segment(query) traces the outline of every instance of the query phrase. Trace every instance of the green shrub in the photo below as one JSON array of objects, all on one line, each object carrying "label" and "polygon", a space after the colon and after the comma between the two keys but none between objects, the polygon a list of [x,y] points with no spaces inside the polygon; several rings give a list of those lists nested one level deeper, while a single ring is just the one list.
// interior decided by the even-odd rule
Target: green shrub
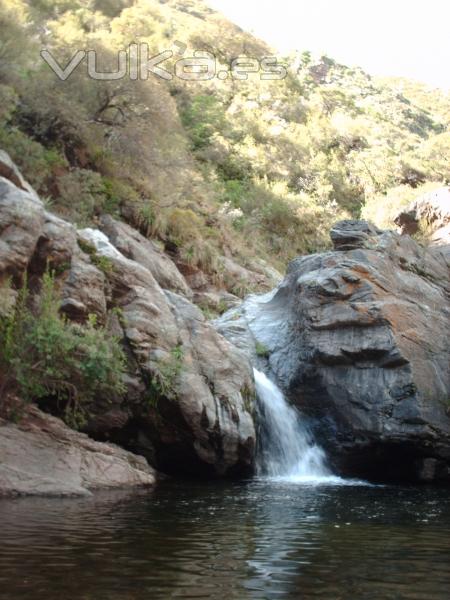
[{"label": "green shrub", "polygon": [[134,203],[139,201],[139,194],[127,183],[115,178],[103,177],[103,186],[105,198],[103,205],[104,212],[115,215],[118,215],[120,206],[126,203]]},{"label": "green shrub", "polygon": [[12,87],[2,84],[0,84],[0,124],[7,123],[10,119],[15,110],[18,103],[18,97],[15,91]]},{"label": "green shrub", "polygon": [[217,98],[211,95],[198,95],[193,97],[188,106],[181,110],[181,115],[182,121],[188,132],[193,148],[197,150],[203,148],[209,144],[212,136],[217,130],[221,130],[225,125],[225,113],[223,107]]},{"label": "green shrub", "polygon": [[45,184],[51,175],[53,169],[57,166],[65,167],[66,163],[63,157],[55,150],[51,148],[47,149],[38,142],[33,140],[15,127],[0,127],[0,147],[6,151],[11,157],[13,161],[17,164],[25,178],[35,189],[42,192],[46,192]]},{"label": "green shrub", "polygon": [[224,181],[234,180],[241,181],[244,185],[252,173],[253,169],[250,161],[232,153],[225,158],[220,160],[217,166],[219,175]]},{"label": "green shrub", "polygon": [[107,276],[112,274],[114,271],[114,265],[111,259],[106,256],[100,255],[95,253],[91,258],[92,263],[99,269]]},{"label": "green shrub", "polygon": [[221,196],[221,201],[225,203],[229,203],[232,207],[236,208],[240,208],[241,206],[242,199],[246,193],[248,188],[247,184],[240,180],[236,179],[231,179],[224,182],[224,188],[223,192]]},{"label": "green shrub", "polygon": [[268,348],[262,343],[256,340],[255,349],[257,356],[264,358],[268,358],[270,356],[270,352]]},{"label": "green shrub", "polygon": [[169,399],[173,399],[176,395],[176,388],[179,376],[183,368],[184,354],[182,346],[179,345],[172,349],[168,358],[160,362],[158,366],[158,370],[153,383],[154,388],[158,396],[162,396]]},{"label": "green shrub", "polygon": [[125,357],[118,340],[109,335],[104,328],[97,327],[95,317],[91,316],[86,326],[72,323],[59,313],[59,302],[55,289],[53,277],[47,272],[43,278],[43,283],[38,305],[35,310],[30,309],[26,283],[22,288],[14,311],[0,319],[0,370],[2,378],[0,402],[8,391],[15,391],[27,402],[42,399],[54,400],[56,411],[61,413],[70,426],[81,426],[87,417],[90,405],[97,397],[121,394],[125,391],[122,376],[125,371]]},{"label": "green shrub", "polygon": [[47,193],[46,184],[56,169],[68,167],[67,161],[58,150],[51,146],[46,147],[16,126],[17,108],[20,104],[18,94],[12,87],[0,84],[0,147],[7,152],[18,166],[29,183],[39,191]]}]

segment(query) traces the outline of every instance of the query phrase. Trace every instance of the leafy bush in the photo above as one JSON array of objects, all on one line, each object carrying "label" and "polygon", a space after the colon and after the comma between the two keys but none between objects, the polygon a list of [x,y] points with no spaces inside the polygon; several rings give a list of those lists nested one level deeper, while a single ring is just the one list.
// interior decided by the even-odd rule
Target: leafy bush
[{"label": "leafy bush", "polygon": [[181,112],[182,121],[186,128],[192,143],[193,148],[198,150],[208,145],[212,136],[217,130],[221,130],[225,125],[225,116],[223,107],[220,102],[215,96],[209,95],[197,95],[192,98],[188,105]]},{"label": "leafy bush", "polygon": [[66,167],[65,159],[59,155],[57,151],[51,148],[46,148],[16,128],[4,127],[0,127],[0,144],[1,148],[8,152],[14,162],[18,165],[27,181],[40,192],[46,193],[47,189],[45,184],[50,178],[55,167]]},{"label": "leafy bush", "polygon": [[127,183],[115,178],[103,177],[103,186],[105,197],[103,208],[104,212],[111,214],[117,214],[121,205],[128,203],[134,204],[139,201],[139,195],[134,188],[133,188]]},{"label": "leafy bush", "polygon": [[10,119],[15,109],[18,102],[18,97],[14,89],[10,86],[0,84],[0,124],[7,123]]},{"label": "leafy bush", "polygon": [[176,387],[178,378],[183,368],[184,354],[182,346],[180,345],[172,349],[168,358],[160,362],[158,366],[158,370],[153,383],[154,388],[158,395],[170,399],[174,398],[176,394]]},{"label": "leafy bush", "polygon": [[264,358],[268,358],[270,356],[270,352],[268,348],[262,343],[258,341],[256,341],[255,348],[256,353],[258,357]]},{"label": "leafy bush", "polygon": [[16,391],[26,402],[44,399],[53,400],[56,404],[55,408],[62,413],[67,423],[72,426],[81,426],[87,416],[90,404],[99,396],[109,396],[113,394],[122,394],[125,390],[122,378],[125,368],[125,357],[118,340],[110,336],[106,330],[96,326],[95,317],[91,317],[86,325],[73,324],[59,313],[59,302],[55,289],[53,277],[47,272],[43,278],[43,284],[37,308],[32,311],[26,285],[22,286],[16,306],[12,312],[0,319],[0,372],[2,376],[0,402],[8,391]]},{"label": "leafy bush", "polygon": [[240,208],[243,198],[247,191],[248,187],[245,183],[240,180],[231,179],[224,182],[224,188],[223,192],[221,196],[221,200],[225,203],[229,203],[232,207],[236,208]]}]

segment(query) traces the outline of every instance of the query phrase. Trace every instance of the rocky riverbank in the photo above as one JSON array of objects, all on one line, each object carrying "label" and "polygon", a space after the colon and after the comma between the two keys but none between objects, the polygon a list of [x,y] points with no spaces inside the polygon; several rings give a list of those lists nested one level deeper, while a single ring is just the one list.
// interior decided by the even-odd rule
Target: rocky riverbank
[{"label": "rocky riverbank", "polygon": [[76,496],[89,494],[93,491],[104,489],[146,487],[153,486],[156,481],[155,472],[143,457],[137,456],[114,445],[95,442],[86,435],[75,431],[66,426],[61,420],[43,413],[33,406],[28,406],[17,424],[0,419],[0,496],[19,495]]},{"label": "rocky riverbank", "polygon": [[[82,325],[92,318],[118,339],[127,358],[123,392],[96,398],[79,434],[63,424],[61,406],[45,399],[25,409],[16,425],[3,418],[0,422],[0,494],[83,494],[92,489],[155,484],[155,469],[174,475],[204,477],[241,476],[253,473],[257,438],[256,399],[252,368],[256,364],[271,374],[287,396],[302,412],[339,473],[383,480],[450,481],[450,343],[447,336],[450,326],[450,248],[440,234],[438,244],[423,247],[407,235],[381,231],[365,221],[343,221],[330,231],[335,250],[292,260],[284,280],[269,294],[248,297],[243,303],[230,294],[198,284],[199,277],[186,277],[164,250],[129,225],[108,215],[98,216],[95,228],[78,228],[49,211],[4,152],[0,156],[0,274],[2,315],[13,309],[24,281],[28,282],[31,303],[39,296],[43,274],[51,268],[60,300],[60,311],[69,321]],[[448,225],[441,205],[438,219],[417,204],[399,217],[399,224],[411,226],[425,214],[441,227]],[[232,307],[213,324],[198,307],[206,302]],[[0,405],[4,410],[11,397],[3,384]]]}]

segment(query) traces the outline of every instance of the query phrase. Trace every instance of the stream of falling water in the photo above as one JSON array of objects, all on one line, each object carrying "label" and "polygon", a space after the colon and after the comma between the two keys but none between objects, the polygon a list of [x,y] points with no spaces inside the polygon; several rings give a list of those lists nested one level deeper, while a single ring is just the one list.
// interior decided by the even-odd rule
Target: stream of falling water
[{"label": "stream of falling water", "polygon": [[302,423],[300,415],[294,407],[289,405],[280,389],[263,373],[255,369],[254,373],[262,422],[261,445],[257,463],[258,475],[294,482],[310,484],[345,484],[349,482],[334,475],[327,465],[325,452],[314,441],[310,433]]}]

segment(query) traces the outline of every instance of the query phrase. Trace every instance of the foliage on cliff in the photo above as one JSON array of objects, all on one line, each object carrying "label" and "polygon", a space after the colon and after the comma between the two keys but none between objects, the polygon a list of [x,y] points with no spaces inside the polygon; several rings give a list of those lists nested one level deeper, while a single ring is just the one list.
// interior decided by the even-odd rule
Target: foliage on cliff
[{"label": "foliage on cliff", "polygon": [[231,256],[245,265],[257,254],[279,267],[295,255],[327,247],[329,225],[340,217],[363,215],[386,227],[398,206],[421,192],[450,181],[450,100],[444,93],[402,80],[375,80],[362,71],[346,67],[325,56],[315,60],[308,52],[284,58],[288,75],[282,80],[268,81],[255,74],[244,80],[214,78],[208,81],[163,80],[151,75],[148,80],[96,81],[87,76],[85,61],[62,83],[38,55],[44,46],[65,66],[77,50],[97,49],[100,70],[117,71],[117,51],[127,49],[131,42],[147,43],[151,54],[185,46],[190,57],[195,50],[212,51],[222,67],[229,69],[230,60],[239,55],[261,58],[273,54],[268,46],[231,24],[198,0],[38,0],[0,0],[0,145],[9,152],[31,182],[56,210],[80,223],[91,223],[101,211],[120,215],[150,236],[157,237],[180,259],[221,279],[219,255]]},{"label": "foliage on cliff", "polygon": [[25,284],[21,290],[15,308],[7,312],[0,319],[0,407],[7,393],[15,392],[25,400],[37,400],[44,399],[55,404],[53,410],[64,414],[66,421],[73,426],[82,425],[89,408],[90,403],[99,398],[123,393],[125,389],[121,379],[125,369],[125,358],[119,343],[91,318],[85,326],[71,323],[59,313],[60,301],[55,289],[53,277],[48,273],[43,276],[42,289],[37,306],[33,307]]}]

